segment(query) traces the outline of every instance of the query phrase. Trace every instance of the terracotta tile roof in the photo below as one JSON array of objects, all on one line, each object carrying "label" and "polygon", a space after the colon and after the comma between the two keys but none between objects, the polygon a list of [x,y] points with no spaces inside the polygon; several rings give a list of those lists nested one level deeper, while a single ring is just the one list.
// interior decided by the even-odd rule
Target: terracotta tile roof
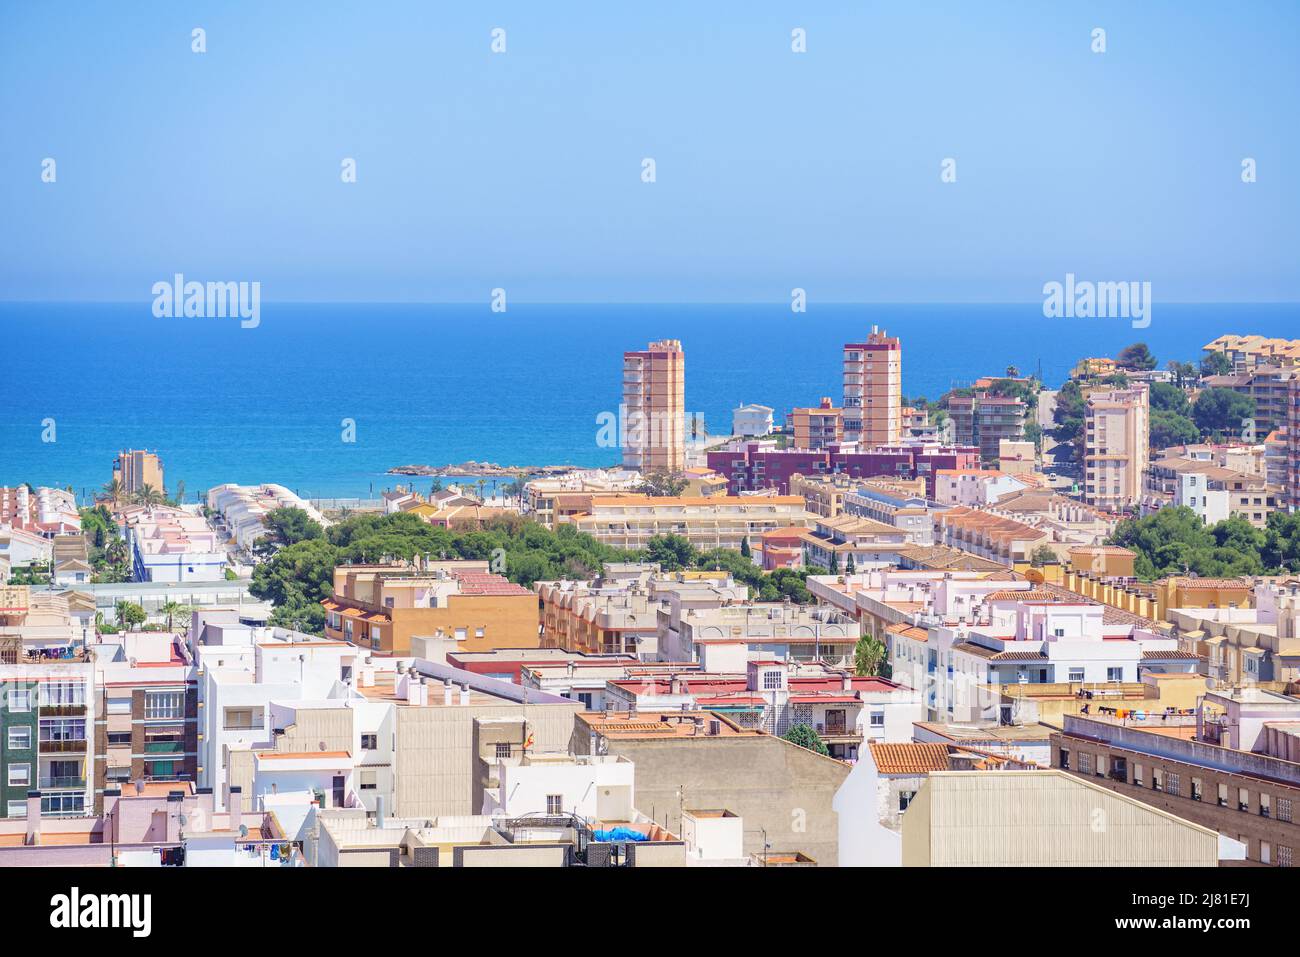
[{"label": "terracotta tile roof", "polygon": [[880,774],[927,774],[933,771],[949,770],[948,744],[935,742],[925,743],[883,743],[871,742],[870,747],[872,757]]},{"label": "terracotta tile roof", "polygon": [[1194,653],[1180,650],[1162,651],[1146,650],[1141,653],[1144,660],[1199,660],[1200,656]]}]

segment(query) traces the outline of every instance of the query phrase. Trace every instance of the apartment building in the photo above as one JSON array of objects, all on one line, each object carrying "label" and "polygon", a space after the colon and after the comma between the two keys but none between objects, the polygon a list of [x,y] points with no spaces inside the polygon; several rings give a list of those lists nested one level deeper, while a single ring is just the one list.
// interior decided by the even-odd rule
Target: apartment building
[{"label": "apartment building", "polygon": [[1184,581],[1208,590],[1208,600],[1202,599],[1195,608],[1185,604],[1186,592],[1176,597],[1184,600],[1166,606],[1165,616],[1170,620],[1185,649],[1206,656],[1206,673],[1222,687],[1252,687],[1272,682],[1285,684],[1300,680],[1300,580],[1258,581],[1248,593],[1249,583],[1241,580],[1193,579]]},{"label": "apartment building", "polygon": [[323,526],[330,524],[314,506],[283,486],[272,484],[253,486],[241,486],[233,484],[224,484],[208,490],[207,507],[217,527],[226,533],[239,549],[250,550],[255,541],[267,533],[262,519],[270,512],[279,508],[293,508],[302,510],[314,521]]},{"label": "apartment building", "polygon": [[748,586],[734,582],[726,572],[686,571],[662,574],[656,565],[622,565],[607,567],[604,575],[587,582],[567,581],[535,582],[538,599],[542,646],[582,654],[631,654],[645,661],[658,658],[659,627],[658,610],[672,596],[694,608],[712,608],[748,600]]},{"label": "apartment building", "polygon": [[760,404],[750,403],[738,406],[732,413],[732,434],[736,436],[759,437],[771,434],[774,430],[774,409]]},{"label": "apartment building", "polygon": [[[850,766],[774,736],[743,728],[718,711],[602,712],[579,714],[573,738],[573,753],[618,755],[635,763],[637,805],[673,833],[683,832],[683,815],[693,808],[725,808],[744,819],[742,852],[750,857],[794,849],[822,865],[834,866],[838,860],[837,823],[831,800],[849,773]],[[800,821],[801,831],[791,834],[791,821]]]},{"label": "apartment building", "polygon": [[750,657],[802,662],[823,661],[834,667],[851,667],[854,648],[860,636],[858,621],[832,608],[775,603],[750,603],[712,608],[694,608],[688,599],[671,593],[666,606],[659,609],[659,655],[662,660],[699,663],[708,671],[741,671]]},{"label": "apartment building", "polygon": [[1149,423],[1148,390],[1144,385],[1091,394],[1087,399],[1085,411],[1084,502],[1116,511],[1135,505],[1142,499],[1145,477],[1149,462]]},{"label": "apartment building", "polygon": [[592,536],[602,543],[624,549],[643,549],[653,536],[677,535],[687,538],[698,550],[725,548],[739,550],[743,541],[758,542],[766,531],[792,525],[807,525],[810,519],[802,497],[786,495],[750,496],[657,497],[644,495],[627,495],[615,497],[592,497],[590,513],[572,516],[569,521],[578,531]]},{"label": "apartment building", "polygon": [[778,449],[773,443],[753,442],[736,442],[723,449],[709,451],[706,455],[708,466],[728,478],[731,494],[773,489],[782,494],[792,494],[789,483],[792,476],[799,473],[803,478],[842,475],[851,480],[882,478],[893,480],[925,479],[928,496],[934,495],[934,475],[940,469],[970,469],[979,467],[978,448],[945,446],[936,443],[918,442],[860,451],[846,445],[818,450]]},{"label": "apartment building", "polygon": [[663,470],[675,473],[685,467],[684,354],[679,340],[666,339],[650,343],[645,350],[625,352],[623,363],[623,467],[642,471]]},{"label": "apartment building", "polygon": [[127,633],[102,636],[93,647],[95,671],[94,746],[94,807],[97,814],[103,812],[105,791],[129,786],[133,782],[197,782],[199,755],[198,686],[192,655],[184,642],[172,635],[157,633]]},{"label": "apartment building", "polygon": [[1191,715],[1149,715],[1144,722],[1110,715],[1065,716],[1062,730],[1052,735],[1052,767],[1207,828],[1246,847],[1245,859],[1256,864],[1291,867],[1300,844],[1300,827],[1295,823],[1294,807],[1300,800],[1300,748],[1295,731],[1300,715],[1300,700],[1255,688],[1206,692]]},{"label": "apartment building", "polygon": [[934,514],[934,542],[1009,566],[1027,563],[1036,547],[1051,542],[1051,532],[999,514],[991,510],[975,509],[964,506],[956,506]]},{"label": "apartment building", "polygon": [[1260,366],[1270,365],[1285,366],[1300,365],[1300,341],[1251,335],[1244,336],[1225,334],[1205,345],[1203,349],[1207,356],[1217,352],[1226,355],[1236,372],[1249,372]]},{"label": "apartment building", "polygon": [[1228,389],[1253,399],[1255,403],[1255,411],[1252,422],[1244,423],[1241,428],[1248,441],[1261,439],[1274,429],[1285,425],[1287,421],[1287,402],[1291,382],[1300,376],[1300,365],[1295,364],[1287,366],[1270,364],[1254,366],[1249,372],[1236,372],[1226,375],[1209,376],[1202,380],[1202,387]]},{"label": "apartment building", "polygon": [[462,650],[483,650],[499,647],[538,647],[537,601],[531,591],[489,571],[487,561],[421,561],[414,563],[339,565],[334,572],[332,597],[321,601],[326,613],[325,637],[355,644],[381,655],[409,655],[413,636],[446,639]]},{"label": "apartment building", "polygon": [[1293,512],[1300,509],[1300,378],[1292,380],[1289,386],[1288,397],[1288,408],[1286,432],[1286,454],[1285,477],[1288,509]]},{"label": "apartment building", "polygon": [[843,388],[844,436],[846,441],[859,443],[866,448],[899,443],[903,436],[901,389],[901,342],[875,326],[863,342],[845,344],[843,351]]},{"label": "apartment building", "polygon": [[833,407],[831,398],[823,397],[817,407],[796,408],[791,411],[790,417],[794,438],[794,447],[798,449],[817,450],[842,442],[844,438],[844,410]]},{"label": "apartment building", "polygon": [[112,479],[121,483],[125,492],[129,494],[138,492],[147,486],[161,493],[165,490],[163,466],[157,454],[142,450],[124,450],[119,453],[113,464]]},{"label": "apartment building", "polygon": [[843,510],[848,514],[865,518],[895,527],[904,533],[909,543],[925,546],[932,544],[933,532],[930,504],[927,499],[925,479],[909,480],[870,480],[859,484],[844,497]]},{"label": "apartment building", "polygon": [[222,580],[227,563],[226,551],[216,532],[203,517],[183,508],[167,506],[129,506],[123,509],[119,525],[126,540],[132,563],[132,578],[139,582],[169,582],[182,583]]},{"label": "apartment building", "polygon": [[[29,816],[74,817],[87,814],[93,809],[95,750],[90,730],[94,720],[95,668],[84,652],[68,659],[48,660],[21,654],[16,662],[13,645],[5,650],[0,671],[0,735],[0,814],[9,819]],[[35,795],[38,803],[29,808],[29,796]]]},{"label": "apartment building", "polygon": [[901,551],[912,542],[904,530],[870,519],[849,515],[843,515],[837,518],[814,520],[812,528],[805,531],[801,537],[805,565],[817,566],[836,572],[842,570],[849,572],[872,563],[898,564]]},{"label": "apartment building", "polygon": [[634,713],[706,710],[724,715],[740,726],[782,735],[801,723],[814,729],[835,759],[856,760],[864,743],[910,740],[914,722],[924,717],[920,692],[878,676],[859,676],[818,663],[794,664],[752,658],[743,671],[729,674],[690,669],[641,674],[631,667],[628,676],[608,681],[606,708]]},{"label": "apartment building", "polygon": [[856,485],[848,477],[839,474],[806,476],[797,473],[789,477],[788,484],[789,494],[803,496],[806,510],[812,514],[827,518],[838,517],[844,510],[845,498]]},{"label": "apartment building", "polygon": [[1209,525],[1238,515],[1258,528],[1264,528],[1270,513],[1286,506],[1285,489],[1269,484],[1266,476],[1257,471],[1247,472],[1223,467],[1201,458],[1191,458],[1184,455],[1167,455],[1150,463],[1146,483],[1146,490],[1163,502],[1166,498],[1170,504],[1189,507]]},{"label": "apartment building", "polygon": [[1004,496],[1026,491],[1036,486],[1032,478],[1022,475],[1015,475],[992,469],[939,469],[935,475],[934,501],[941,505],[979,507],[992,505]]},{"label": "apartment building", "polygon": [[925,689],[930,720],[961,723],[1002,721],[1000,686],[1020,684],[1064,684],[1101,687],[1115,683],[1138,683],[1146,672],[1196,673],[1200,658],[1179,648],[1177,639],[1117,617],[1106,606],[1064,597],[1056,592],[1038,588],[1032,591],[1012,590],[987,593],[967,609],[965,618],[934,618],[925,623],[925,630],[893,630],[890,645],[892,674],[907,685]]},{"label": "apartment building", "polygon": [[954,429],[953,439],[958,444],[979,447],[982,461],[995,462],[1000,458],[1002,441],[1018,442],[1024,438],[1028,407],[1019,397],[994,395],[987,392],[974,392],[969,396],[953,395],[948,398],[947,407]]}]

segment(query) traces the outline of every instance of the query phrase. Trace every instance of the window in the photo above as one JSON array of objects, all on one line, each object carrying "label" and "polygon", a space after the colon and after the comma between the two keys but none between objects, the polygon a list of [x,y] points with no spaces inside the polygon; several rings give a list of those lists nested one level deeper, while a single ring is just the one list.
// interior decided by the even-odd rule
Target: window
[{"label": "window", "polygon": [[1123,679],[1123,667],[1107,667],[1107,682],[1121,682]]},{"label": "window", "polygon": [[1132,783],[1136,786],[1143,786],[1144,779],[1143,774],[1143,765],[1136,763],[1134,765],[1133,779]]},{"label": "window", "polygon": [[7,729],[8,733],[7,748],[11,750],[26,750],[31,748],[32,745],[31,726],[14,726]]},{"label": "window", "polygon": [[121,696],[110,696],[107,698],[106,713],[111,714],[131,714],[131,697],[128,695]]},{"label": "window", "polygon": [[1277,865],[1280,867],[1292,867],[1292,848],[1288,846],[1277,845]]},{"label": "window", "polygon": [[1222,807],[1226,807],[1228,802],[1228,788],[1226,784],[1220,783],[1218,786],[1218,791],[1217,804]]},{"label": "window", "polygon": [[377,750],[377,734],[369,733],[363,733],[360,737],[360,745],[362,750]]},{"label": "window", "polygon": [[1259,816],[1267,818],[1271,815],[1270,795],[1262,792],[1259,797]]},{"label": "window", "polygon": [[1191,780],[1191,792],[1190,796],[1193,801],[1202,801],[1202,789],[1203,785],[1201,779],[1194,777]]},{"label": "window", "polygon": [[111,746],[129,746],[132,742],[131,740],[132,736],[130,731],[124,732],[108,732],[107,737],[107,743]]},{"label": "window", "polygon": [[766,671],[763,676],[763,686],[764,690],[778,690],[782,688],[781,676],[781,672],[777,671]]},{"label": "window", "polygon": [[563,795],[546,795],[546,814],[553,816],[561,815],[563,812]]},{"label": "window", "polygon": [[485,631],[483,627],[475,627],[475,638],[483,639],[485,635]]},{"label": "window", "polygon": [[1163,771],[1159,768],[1152,768],[1152,789],[1156,791],[1163,791]]},{"label": "window", "polygon": [[1061,748],[1059,752],[1059,767],[1063,770],[1070,770],[1070,754],[1069,749]]},{"label": "window", "polygon": [[42,718],[40,722],[40,729],[39,734],[41,742],[80,742],[86,740],[86,722],[84,718],[56,718],[52,719]]},{"label": "window", "polygon": [[56,680],[40,683],[40,707],[55,707],[84,706],[86,702],[86,686],[84,681],[72,680]]},{"label": "window", "polygon": [[175,719],[184,717],[184,693],[180,691],[145,692],[145,719]]},{"label": "window", "polygon": [[27,805],[25,800],[14,800],[7,803],[6,814],[6,818],[26,818],[27,814]]},{"label": "window", "polygon": [[1165,793],[1177,796],[1181,794],[1180,787],[1180,776],[1178,773],[1170,772],[1166,774]]},{"label": "window", "polygon": [[900,813],[907,810],[916,793],[915,791],[899,791],[899,809]]},{"label": "window", "polygon": [[26,713],[31,711],[32,703],[32,690],[23,688],[9,692],[9,711],[16,712]]},{"label": "window", "polygon": [[1076,683],[1080,683],[1084,681],[1085,672],[1083,667],[1072,667],[1069,669],[1068,678],[1069,682]]},{"label": "window", "polygon": [[498,758],[510,758],[512,755],[512,744],[508,742],[499,742],[495,744],[495,756]]},{"label": "window", "polygon": [[1078,769],[1080,773],[1089,774],[1093,773],[1093,755],[1082,751],[1078,756]]},{"label": "window", "polygon": [[1249,811],[1249,794],[1248,790],[1244,788],[1240,788],[1238,798],[1238,807],[1239,811],[1245,812]]},{"label": "window", "polygon": [[1289,823],[1292,822],[1292,804],[1290,798],[1284,798],[1278,797],[1276,804],[1276,820]]},{"label": "window", "polygon": [[870,726],[875,727],[883,727],[885,722],[885,716],[883,711],[872,711],[870,714]]},{"label": "window", "polygon": [[8,767],[8,785],[12,787],[27,787],[31,785],[30,764],[22,763],[23,764],[11,763]]},{"label": "window", "polygon": [[1260,841],[1260,859],[1262,863],[1267,864],[1272,863],[1271,858],[1271,846],[1269,842],[1265,841]]},{"label": "window", "polygon": [[[224,712],[223,730],[253,730],[263,728],[264,721],[262,708],[242,707],[244,708],[226,708]],[[150,718],[156,715],[150,715],[146,712]]]},{"label": "window", "polygon": [[358,773],[359,790],[364,791],[377,789],[377,772],[374,770],[360,769]]}]

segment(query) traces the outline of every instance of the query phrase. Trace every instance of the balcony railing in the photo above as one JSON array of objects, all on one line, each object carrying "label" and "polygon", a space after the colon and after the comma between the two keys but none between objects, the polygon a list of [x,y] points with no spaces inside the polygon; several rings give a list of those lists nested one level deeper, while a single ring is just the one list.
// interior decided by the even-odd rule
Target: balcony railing
[{"label": "balcony railing", "polygon": [[39,753],[72,753],[85,752],[87,745],[87,741],[84,737],[75,739],[39,740]]},{"label": "balcony railing", "polygon": [[84,775],[40,776],[39,785],[41,789],[80,788],[85,788],[86,779]]}]

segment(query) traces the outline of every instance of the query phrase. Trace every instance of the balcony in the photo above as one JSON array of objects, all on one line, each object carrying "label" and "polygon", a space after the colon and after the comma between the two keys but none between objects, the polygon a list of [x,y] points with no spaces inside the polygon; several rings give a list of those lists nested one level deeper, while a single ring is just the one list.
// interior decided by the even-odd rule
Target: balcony
[{"label": "balcony", "polygon": [[50,740],[42,739],[39,743],[39,752],[43,754],[74,753],[81,753],[86,751],[88,741],[84,738]]},{"label": "balcony", "polygon": [[84,774],[79,775],[43,775],[39,777],[39,786],[42,790],[49,789],[61,789],[72,788],[81,789],[85,787],[86,781]]}]

